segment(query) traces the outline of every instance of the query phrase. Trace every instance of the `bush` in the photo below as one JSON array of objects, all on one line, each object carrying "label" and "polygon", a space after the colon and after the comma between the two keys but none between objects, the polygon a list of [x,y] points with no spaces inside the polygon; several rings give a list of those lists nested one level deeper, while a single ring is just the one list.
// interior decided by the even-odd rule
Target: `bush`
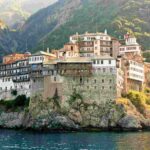
[{"label": "bush", "polygon": [[150,88],[145,88],[145,93],[150,94]]},{"label": "bush", "polygon": [[60,103],[60,97],[59,97],[57,88],[56,88],[53,98],[52,98],[55,106],[60,109],[61,108]]},{"label": "bush", "polygon": [[27,98],[26,95],[21,95],[17,96],[14,100],[4,101],[6,100],[2,100],[1,99],[0,104],[5,106],[7,110],[8,109],[17,109],[19,107],[28,107],[29,105],[30,98]]},{"label": "bush", "polygon": [[17,92],[18,94],[17,90],[12,90],[11,93],[13,96],[17,96]]},{"label": "bush", "polygon": [[82,94],[77,93],[75,89],[70,97],[69,102],[70,106],[71,105],[78,99],[83,100],[82,96],[80,95]]},{"label": "bush", "polygon": [[150,98],[149,98],[146,100],[146,104],[149,105],[150,105]]},{"label": "bush", "polygon": [[135,91],[131,91],[127,94],[127,98],[131,100],[130,101],[134,104],[132,105],[136,105],[135,106],[142,114],[144,111],[144,109],[147,102],[148,98],[144,93]]}]

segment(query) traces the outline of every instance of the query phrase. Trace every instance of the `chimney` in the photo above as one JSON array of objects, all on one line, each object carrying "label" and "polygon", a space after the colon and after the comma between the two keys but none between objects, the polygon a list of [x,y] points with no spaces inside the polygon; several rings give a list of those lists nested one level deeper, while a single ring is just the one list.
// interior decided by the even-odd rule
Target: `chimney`
[{"label": "chimney", "polygon": [[47,53],[50,53],[50,51],[48,47],[47,49]]}]

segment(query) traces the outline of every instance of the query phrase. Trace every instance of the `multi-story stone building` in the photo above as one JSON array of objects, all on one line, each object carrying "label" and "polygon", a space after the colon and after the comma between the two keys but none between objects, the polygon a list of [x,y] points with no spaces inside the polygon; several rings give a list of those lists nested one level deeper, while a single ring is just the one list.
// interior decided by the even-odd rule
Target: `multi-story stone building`
[{"label": "multi-story stone building", "polygon": [[57,88],[59,92],[60,91],[59,89],[61,86],[58,87],[59,82],[57,74],[56,63],[56,57],[55,55],[48,52],[43,52],[41,51],[33,55],[29,58],[29,63],[31,66],[31,74],[30,72],[31,80],[31,89],[32,93],[31,96],[36,94],[39,93],[43,96],[43,99],[47,99],[48,97],[52,98],[54,95]]},{"label": "multi-story stone building", "polygon": [[124,55],[125,54],[129,54],[129,53],[141,55],[141,47],[137,42],[136,36],[135,38],[133,35],[132,35],[128,33],[124,36],[125,44],[120,46],[119,54]]},{"label": "multi-story stone building", "polygon": [[116,58],[119,51],[119,48],[120,44],[118,40],[112,37],[107,34],[107,31],[104,32],[106,33],[89,33],[87,32],[84,34],[79,35],[77,32],[75,35],[70,36],[70,40],[69,43],[65,44],[63,49],[60,50],[58,56],[61,57],[69,58],[70,57],[89,57],[106,56],[112,56]]},{"label": "multi-story stone building", "polygon": [[142,91],[144,86],[145,78],[144,64],[142,56],[138,55],[139,54],[135,55],[131,54],[133,55],[126,55],[123,57],[122,58],[122,67],[121,67],[124,72],[124,92],[126,93],[130,90]]},{"label": "multi-story stone building", "polygon": [[9,64],[15,62],[15,61],[28,58],[31,54],[32,53],[27,52],[24,54],[14,53],[3,57],[3,64]]},{"label": "multi-story stone building", "polygon": [[117,68],[116,61],[114,58],[110,57],[95,57],[91,58],[79,57],[72,57],[74,58],[70,58],[63,60],[58,60],[52,61],[42,67],[41,73],[37,76],[32,76],[32,94],[34,94],[41,93],[45,100],[49,97],[52,98],[57,90],[57,93],[60,98],[61,101],[65,101],[69,100],[71,95],[75,92],[79,93],[85,98],[83,99],[96,101],[100,103],[104,103],[108,101],[114,101],[120,94],[117,93]]},{"label": "multi-story stone building", "polygon": [[150,63],[144,63],[145,69],[145,86],[150,88]]},{"label": "multi-story stone building", "polygon": [[30,67],[28,63],[28,58],[22,60],[18,60],[12,63],[8,64],[1,64],[0,67],[0,99],[8,99],[12,97],[11,92],[12,90],[16,90],[18,93],[19,94],[24,94],[28,96],[30,96],[30,86],[31,88],[30,81]]}]

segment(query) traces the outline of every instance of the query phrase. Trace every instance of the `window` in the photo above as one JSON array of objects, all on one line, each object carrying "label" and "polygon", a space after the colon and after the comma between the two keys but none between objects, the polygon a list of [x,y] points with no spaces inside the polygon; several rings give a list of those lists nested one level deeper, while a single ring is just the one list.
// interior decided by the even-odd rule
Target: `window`
[{"label": "window", "polygon": [[101,64],[104,64],[104,61],[102,59]]},{"label": "window", "polygon": [[106,71],[106,68],[103,68],[103,73],[107,72]]},{"label": "window", "polygon": [[113,71],[113,69],[111,67],[110,70],[111,74]]},{"label": "window", "polygon": [[58,78],[54,77],[54,81],[58,80],[56,79]]},{"label": "window", "polygon": [[95,78],[94,82],[96,83],[97,81]]},{"label": "window", "polygon": [[111,78],[109,82],[112,83],[112,82]]},{"label": "window", "polygon": [[109,60],[109,64],[111,64],[111,60]]},{"label": "window", "polygon": [[103,85],[102,87],[103,91],[105,89]]},{"label": "window", "polygon": [[80,84],[82,84],[83,80],[81,76],[80,80]]},{"label": "window", "polygon": [[110,88],[111,89],[112,89],[111,85]]},{"label": "window", "polygon": [[102,79],[102,83],[104,83],[104,79]]}]

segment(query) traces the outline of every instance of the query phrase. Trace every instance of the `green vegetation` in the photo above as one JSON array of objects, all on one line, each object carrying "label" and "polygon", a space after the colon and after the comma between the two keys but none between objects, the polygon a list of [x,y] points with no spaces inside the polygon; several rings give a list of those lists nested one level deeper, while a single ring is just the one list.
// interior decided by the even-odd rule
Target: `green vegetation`
[{"label": "green vegetation", "polygon": [[52,99],[53,99],[53,102],[55,106],[59,109],[61,108],[60,103],[60,97],[59,97],[57,88],[56,87],[55,93]]},{"label": "green vegetation", "polygon": [[144,51],[143,56],[146,60],[144,61],[149,62],[150,62],[150,52],[148,51],[149,52],[145,52]]},{"label": "green vegetation", "polygon": [[77,100],[83,100],[83,98],[81,94],[77,93],[77,91],[75,89],[70,97],[69,102],[70,106],[71,105]]},{"label": "green vegetation", "polygon": [[[67,22],[48,34],[47,35],[44,40],[45,42],[45,47],[56,48],[60,49],[63,45],[63,44],[67,42],[69,36],[76,33],[77,32],[82,33],[87,31],[92,32],[100,31],[102,32],[106,29],[108,29],[109,34],[110,34],[118,38],[120,37],[122,38],[125,33],[129,32],[135,35],[144,48],[146,49],[150,48],[150,43],[148,42],[150,38],[150,30],[149,25],[150,27],[149,17],[148,13],[149,13],[148,9],[150,5],[146,0],[143,2],[140,0],[135,1],[115,0],[104,2],[103,0],[91,1],[93,0],[89,0],[87,1],[83,1],[80,8],[74,11],[73,15]],[[35,50],[41,49],[44,43],[40,42],[38,46]]]},{"label": "green vegetation", "polygon": [[149,105],[150,103],[150,97],[147,96],[146,93],[143,92],[131,91],[127,94],[127,98],[133,103],[133,106],[134,104],[136,108],[142,113],[144,113],[144,111],[146,107],[146,105]]},{"label": "green vegetation", "polygon": [[18,94],[17,90],[12,90],[11,93],[13,96],[17,96],[17,92]]},{"label": "green vegetation", "polygon": [[[150,4],[149,0],[113,0],[109,1],[99,0],[84,0],[80,1],[66,0],[60,1],[53,5],[41,10],[29,18],[21,29],[15,32],[10,31],[8,30],[4,32],[0,33],[0,44],[2,48],[0,48],[0,52],[4,55],[4,51],[9,50],[13,51],[18,49],[18,51],[23,50],[26,46],[26,40],[29,48],[34,52],[48,47],[51,49],[58,49],[62,48],[65,43],[68,42],[69,36],[76,33],[76,32],[83,33],[87,31],[92,32],[102,32],[107,28],[109,34],[117,38],[123,38],[123,35],[127,32],[134,34],[138,38],[138,42],[146,49],[150,49],[150,19],[149,21],[150,11],[149,13]],[[150,61],[150,57],[146,55],[147,61]]]},{"label": "green vegetation", "polygon": [[28,107],[29,105],[30,98],[28,98],[24,95],[20,95],[18,96],[13,100],[5,101],[7,100],[2,100],[0,101],[0,105],[6,107],[6,109],[10,109],[15,110],[19,108],[20,107]]}]

